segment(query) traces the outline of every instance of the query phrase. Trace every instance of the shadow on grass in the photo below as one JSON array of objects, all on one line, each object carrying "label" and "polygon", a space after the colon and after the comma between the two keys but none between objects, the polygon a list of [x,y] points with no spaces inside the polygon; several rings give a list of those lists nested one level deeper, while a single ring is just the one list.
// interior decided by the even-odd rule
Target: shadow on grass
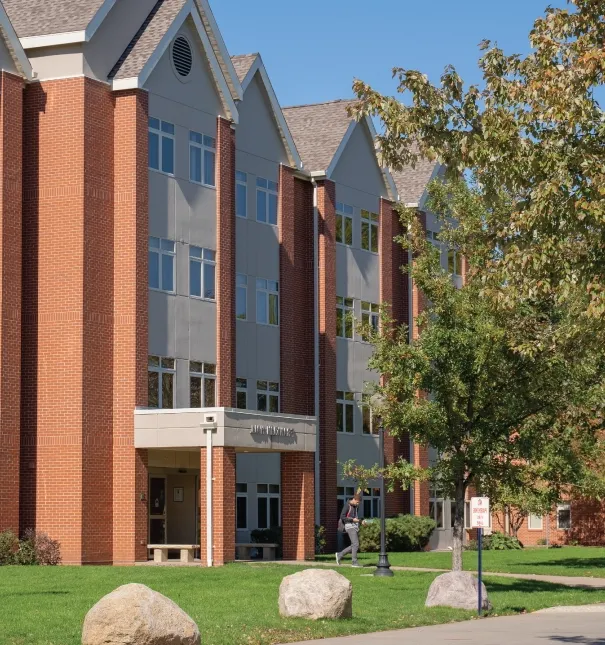
[{"label": "shadow on grass", "polygon": [[573,586],[534,580],[510,578],[506,578],[507,581],[512,581],[506,583],[497,579],[498,578],[489,576],[485,582],[488,591],[507,593],[513,591],[523,593],[541,592],[544,593],[568,593],[577,590],[582,590],[583,593],[592,594],[603,594],[603,588],[597,587],[578,585]]},{"label": "shadow on grass", "polygon": [[596,639],[592,637],[578,636],[561,636],[553,635],[548,637],[549,642],[553,642],[573,644],[584,645],[605,645],[605,638],[600,638]]},{"label": "shadow on grass", "polygon": [[73,593],[69,591],[57,590],[49,590],[47,591],[20,591],[12,592],[4,594],[0,594],[0,597],[4,597],[12,596],[10,597],[29,596],[37,596],[60,595],[68,595]]},{"label": "shadow on grass", "polygon": [[605,578],[605,558],[574,558],[570,557],[553,560],[543,561],[527,561],[519,562],[518,564],[524,567],[528,566],[543,567],[561,567],[573,569],[581,569],[585,570],[598,569],[603,569],[603,575]]}]

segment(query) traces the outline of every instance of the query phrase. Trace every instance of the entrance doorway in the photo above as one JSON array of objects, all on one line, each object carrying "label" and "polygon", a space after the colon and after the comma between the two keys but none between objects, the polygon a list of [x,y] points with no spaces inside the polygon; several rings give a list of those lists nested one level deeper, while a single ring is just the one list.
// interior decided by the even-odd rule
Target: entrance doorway
[{"label": "entrance doorway", "polygon": [[429,548],[432,550],[449,550],[453,545],[453,528],[455,512],[455,501],[444,497],[442,491],[432,485],[429,494],[429,516],[434,519],[437,525],[429,541]]},{"label": "entrance doorway", "polygon": [[151,476],[149,482],[149,540],[151,544],[166,544],[166,476]]}]

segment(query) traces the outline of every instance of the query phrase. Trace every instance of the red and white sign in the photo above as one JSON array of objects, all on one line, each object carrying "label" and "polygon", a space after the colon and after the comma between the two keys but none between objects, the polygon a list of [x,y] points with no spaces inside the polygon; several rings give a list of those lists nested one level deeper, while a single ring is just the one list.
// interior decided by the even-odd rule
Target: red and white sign
[{"label": "red and white sign", "polygon": [[471,528],[489,528],[490,524],[490,505],[489,498],[485,497],[473,497],[470,502],[471,524]]}]

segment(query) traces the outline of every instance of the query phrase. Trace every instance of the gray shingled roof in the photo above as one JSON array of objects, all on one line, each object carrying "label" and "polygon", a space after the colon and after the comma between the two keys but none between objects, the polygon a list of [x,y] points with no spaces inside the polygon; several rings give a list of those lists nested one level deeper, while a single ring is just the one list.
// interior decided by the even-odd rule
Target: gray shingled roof
[{"label": "gray shingled roof", "polygon": [[137,77],[150,57],[158,46],[162,38],[185,4],[187,0],[159,0],[156,4],[110,73],[109,78],[119,79]]},{"label": "gray shingled roof", "polygon": [[103,4],[103,0],[3,0],[4,6],[11,22],[19,38],[50,34],[85,30],[92,19]]},{"label": "gray shingled roof", "polygon": [[355,104],[355,100],[338,100],[332,102],[283,108],[283,112],[298,151],[307,170],[312,171],[325,171],[329,166],[352,120],[347,113],[347,106]]},{"label": "gray shingled roof", "polygon": [[435,169],[438,163],[437,161],[430,161],[423,157],[419,157],[414,168],[407,166],[400,170],[391,172],[398,191],[400,201],[406,204],[418,204],[422,197]]},{"label": "gray shingled roof", "polygon": [[231,60],[237,75],[240,82],[243,82],[248,72],[255,61],[259,55],[257,52],[252,54],[231,56]]}]

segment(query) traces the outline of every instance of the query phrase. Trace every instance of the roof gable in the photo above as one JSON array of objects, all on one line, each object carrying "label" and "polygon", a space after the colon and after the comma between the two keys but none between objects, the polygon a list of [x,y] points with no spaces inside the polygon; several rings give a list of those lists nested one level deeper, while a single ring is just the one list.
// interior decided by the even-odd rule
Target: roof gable
[{"label": "roof gable", "polygon": [[407,205],[417,207],[422,205],[426,199],[426,189],[431,180],[439,175],[441,168],[440,164],[436,161],[430,161],[423,157],[419,157],[414,167],[409,165],[404,167],[400,170],[395,170],[391,171],[396,185],[400,201]]},{"label": "roof gable", "polygon": [[16,71],[29,80],[33,77],[31,65],[18,38],[13,25],[10,20],[8,15],[2,2],[0,2],[0,34],[6,47],[7,53],[12,60]]}]

